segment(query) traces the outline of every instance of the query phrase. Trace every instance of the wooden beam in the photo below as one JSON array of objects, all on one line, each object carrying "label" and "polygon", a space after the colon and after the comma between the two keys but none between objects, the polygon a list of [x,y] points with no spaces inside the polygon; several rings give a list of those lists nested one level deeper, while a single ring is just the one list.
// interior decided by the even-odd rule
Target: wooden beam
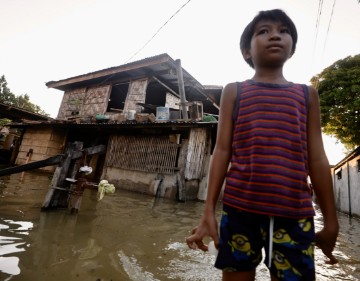
[{"label": "wooden beam", "polygon": [[178,166],[179,170],[176,173],[176,180],[178,192],[178,197],[177,199],[182,202],[186,202],[186,188],[185,173],[187,157],[189,144],[189,140],[185,138],[182,142],[182,147],[180,150],[178,158]]},{"label": "wooden beam", "polygon": [[181,64],[180,58],[176,60],[177,72],[178,81],[180,96],[182,106],[181,104],[181,106],[182,118],[186,120],[188,119],[188,113],[187,115],[186,105],[183,104],[186,103],[185,89],[184,84],[182,69]]},{"label": "wooden beam", "polygon": [[68,144],[65,150],[66,157],[56,169],[54,174],[46,196],[41,209],[42,211],[46,210],[50,208],[56,208],[60,207],[64,208],[68,206],[66,206],[66,201],[68,194],[67,192],[55,189],[53,187],[62,187],[68,172],[72,159],[74,152],[82,149],[82,142],[77,142],[73,143],[68,143]]},{"label": "wooden beam", "polygon": [[173,60],[167,54],[163,54],[158,56],[149,58],[134,62],[129,63],[116,67],[114,67],[82,75],[77,76],[70,78],[57,81],[50,81],[46,83],[47,88],[51,88],[60,89],[68,85],[95,79],[102,78],[109,76],[111,77],[117,74],[139,69],[147,67],[151,67],[155,65],[161,65],[162,63],[173,62]]},{"label": "wooden beam", "polygon": [[54,156],[43,160],[37,161],[22,165],[14,167],[10,167],[5,169],[0,170],[0,176],[4,176],[7,175],[26,171],[36,169],[47,166],[51,166],[59,164],[64,158],[65,156],[64,154],[61,154]]},{"label": "wooden beam", "polygon": [[169,87],[157,78],[158,77],[153,76],[152,78],[156,81],[163,86],[177,97],[180,98],[180,95],[174,91]]},{"label": "wooden beam", "polygon": [[83,153],[87,153],[87,155],[101,154],[106,152],[106,146],[104,145],[97,145],[92,147],[86,148],[80,151],[74,151],[72,155],[72,160],[78,159],[82,157],[83,155]]}]

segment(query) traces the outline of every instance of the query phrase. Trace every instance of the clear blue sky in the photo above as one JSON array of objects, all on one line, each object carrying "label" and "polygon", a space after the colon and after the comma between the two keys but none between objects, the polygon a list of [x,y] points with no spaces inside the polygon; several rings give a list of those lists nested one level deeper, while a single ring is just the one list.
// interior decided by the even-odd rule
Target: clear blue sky
[{"label": "clear blue sky", "polygon": [[[253,72],[242,59],[238,46],[240,34],[245,26],[256,14],[259,10],[281,8],[291,16],[298,28],[299,40],[295,55],[288,62],[285,71],[286,79],[296,82],[308,83],[311,77],[337,60],[350,55],[358,54],[360,50],[360,5],[357,0],[337,0],[333,11],[334,0],[322,0],[322,10],[316,37],[316,28],[320,1],[310,0],[254,0],[250,1],[228,0],[224,1],[204,0],[156,0],[152,1],[142,0],[51,0],[2,0],[0,7],[0,75],[4,74],[13,93],[17,95],[28,93],[32,102],[40,106],[55,118],[62,98],[62,91],[46,88],[45,82],[62,79],[118,65],[166,52],[174,59],[181,59],[183,67],[202,84],[223,85],[232,81],[241,80],[251,77]],[[338,151],[343,149],[326,138],[327,151]],[[342,158],[344,154],[338,153],[337,158],[329,155],[330,162],[334,163]],[[187,4],[164,26],[165,22],[184,4]],[[143,45],[163,26],[158,34],[142,49]]]}]

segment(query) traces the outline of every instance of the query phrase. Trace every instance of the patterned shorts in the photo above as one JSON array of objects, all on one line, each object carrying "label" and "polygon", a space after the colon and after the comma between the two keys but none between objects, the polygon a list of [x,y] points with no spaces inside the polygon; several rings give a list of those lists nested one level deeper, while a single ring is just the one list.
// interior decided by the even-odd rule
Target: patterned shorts
[{"label": "patterned shorts", "polygon": [[[315,280],[314,253],[315,240],[314,223],[313,218],[296,219],[280,217],[273,217],[240,211],[231,207],[224,205],[220,228],[220,239],[219,252],[215,263],[215,267],[224,271],[230,272],[243,271],[251,271],[255,269],[262,260],[262,250],[264,247],[265,253],[265,258],[264,262],[267,266],[272,274],[279,280]],[[272,236],[272,240],[268,238]]]}]

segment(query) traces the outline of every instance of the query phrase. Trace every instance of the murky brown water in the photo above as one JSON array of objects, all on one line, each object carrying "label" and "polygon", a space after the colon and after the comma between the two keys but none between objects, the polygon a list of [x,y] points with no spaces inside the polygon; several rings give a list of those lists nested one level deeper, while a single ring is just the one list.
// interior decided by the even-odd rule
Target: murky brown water
[{"label": "murky brown water", "polygon": [[[190,229],[197,224],[202,212],[203,203],[199,202],[178,203],[171,200],[155,199],[146,195],[138,194],[117,190],[115,194],[105,196],[103,200],[97,203],[95,191],[85,191],[80,213],[72,216],[66,209],[52,212],[39,212],[50,181],[47,174],[26,173],[22,182],[19,181],[20,174],[0,178],[0,280],[33,280],[70,281],[74,280],[91,281],[127,280],[140,281],[171,280],[221,280],[221,273],[213,267],[214,257],[207,253],[189,250],[184,241]],[[317,280],[360,280],[360,220],[350,219],[345,215],[339,214],[341,229],[338,246],[335,254],[341,262],[334,266],[325,265],[323,253],[316,250]],[[257,280],[269,280],[268,273],[263,265],[258,270]],[[317,215],[316,220],[317,228],[321,227],[321,216]]]}]

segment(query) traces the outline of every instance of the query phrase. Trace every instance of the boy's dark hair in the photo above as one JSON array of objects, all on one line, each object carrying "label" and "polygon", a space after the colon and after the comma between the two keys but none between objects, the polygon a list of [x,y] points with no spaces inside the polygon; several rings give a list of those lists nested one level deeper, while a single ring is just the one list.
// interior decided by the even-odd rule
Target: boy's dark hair
[{"label": "boy's dark hair", "polygon": [[[288,28],[293,41],[292,50],[292,54],[295,52],[297,40],[297,30],[295,24],[285,12],[279,9],[273,9],[275,10],[260,11],[256,17],[247,25],[243,32],[241,36],[240,43],[240,50],[243,52],[250,49],[251,41],[254,31],[256,24],[262,20],[268,20],[276,22],[280,22]],[[244,58],[247,63],[254,69],[253,63],[250,57],[249,59]]]}]

